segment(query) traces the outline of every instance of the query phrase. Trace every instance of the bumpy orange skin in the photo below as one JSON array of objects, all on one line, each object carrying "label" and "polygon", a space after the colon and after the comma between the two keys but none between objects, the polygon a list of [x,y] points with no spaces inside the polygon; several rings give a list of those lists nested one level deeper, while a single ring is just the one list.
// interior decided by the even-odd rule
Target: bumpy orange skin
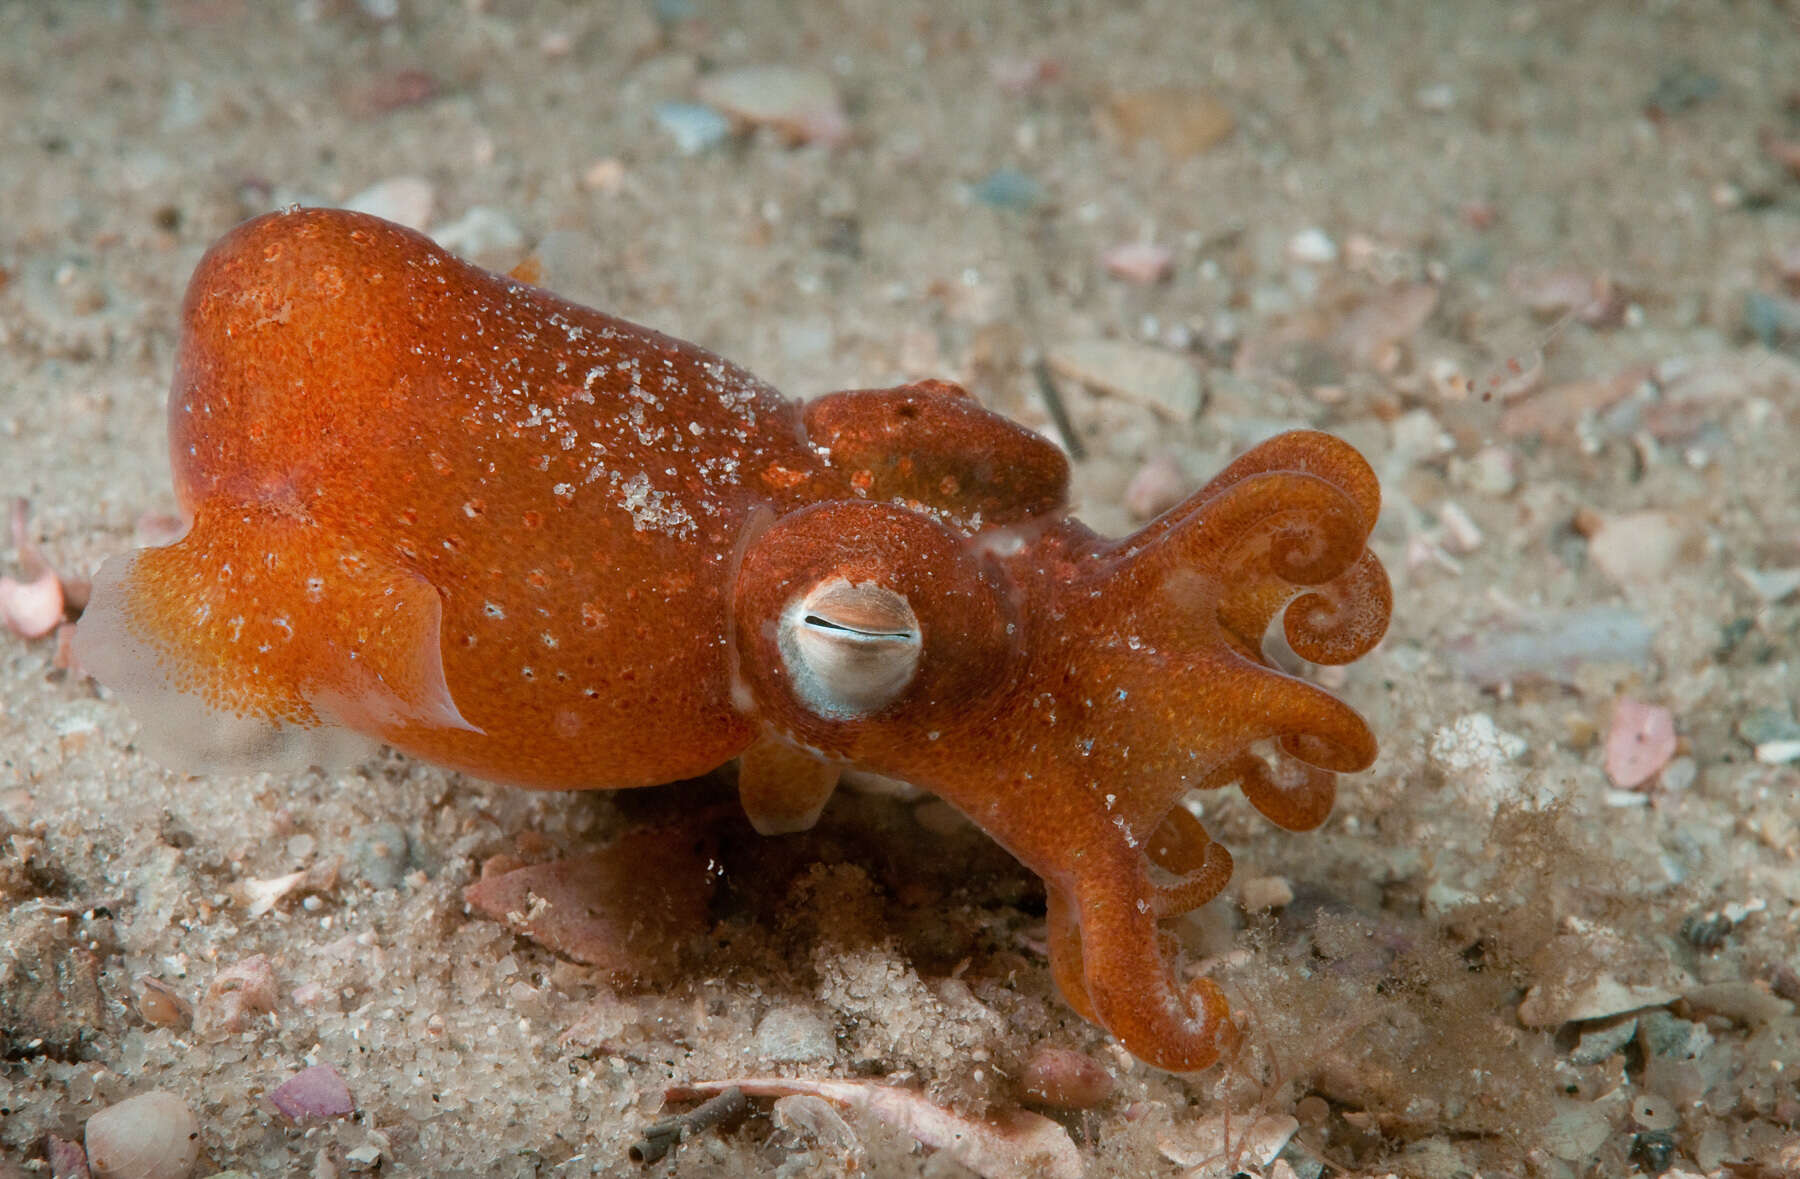
[{"label": "bumpy orange skin", "polygon": [[[1055,447],[941,382],[828,395],[802,407],[709,352],[465,264],[407,229],[348,211],[290,210],[240,225],[205,256],[190,285],[169,415],[177,493],[192,525],[180,542],[109,561],[82,629],[83,657],[177,757],[206,766],[297,764],[353,750],[356,735],[489,779],[545,788],[621,788],[681,779],[738,758],[745,809],[767,831],[809,824],[845,765],[906,779],[953,803],[1047,882],[1053,973],[1070,1003],[1148,1062],[1177,1071],[1210,1065],[1236,1034],[1216,986],[1180,987],[1160,948],[1158,922],[1210,900],[1229,878],[1230,857],[1178,803],[1187,790],[1235,784],[1275,823],[1306,830],[1329,813],[1335,773],[1366,768],[1376,747],[1363,720],[1327,693],[1274,669],[1261,653],[1265,630],[1279,617],[1294,651],[1315,662],[1348,663],[1379,641],[1391,606],[1386,578],[1365,543],[1380,506],[1377,481],[1356,451],[1322,433],[1288,433],[1249,452],[1185,502],[1130,538],[1103,540],[1066,515],[1067,464]],[[853,716],[814,707],[783,657],[777,623],[801,594],[833,577],[899,594],[918,619],[918,667],[891,701]]]}]

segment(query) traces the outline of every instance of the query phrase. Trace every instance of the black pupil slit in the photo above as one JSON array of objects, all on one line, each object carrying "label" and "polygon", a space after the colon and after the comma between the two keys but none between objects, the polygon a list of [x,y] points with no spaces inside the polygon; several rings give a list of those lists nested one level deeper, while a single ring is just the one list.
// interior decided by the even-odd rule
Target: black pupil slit
[{"label": "black pupil slit", "polygon": [[904,630],[892,631],[871,631],[848,626],[814,614],[807,614],[804,619],[804,623],[809,626],[839,632],[860,638],[877,639],[910,640],[914,637],[912,632]]}]

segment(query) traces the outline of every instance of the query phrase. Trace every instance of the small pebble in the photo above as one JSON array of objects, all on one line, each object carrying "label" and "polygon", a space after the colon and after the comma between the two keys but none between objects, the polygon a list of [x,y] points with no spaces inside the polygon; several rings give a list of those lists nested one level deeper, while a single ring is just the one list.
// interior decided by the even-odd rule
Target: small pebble
[{"label": "small pebble", "polygon": [[1608,1115],[1594,1104],[1570,1101],[1557,1103],[1561,1108],[1537,1130],[1536,1140],[1555,1157],[1570,1162],[1584,1162],[1592,1160],[1611,1135],[1612,1127]]},{"label": "small pebble", "polygon": [[805,1063],[829,1059],[836,1053],[836,1038],[830,1026],[816,1014],[799,1007],[779,1007],[764,1015],[758,1023],[753,1036],[753,1049],[758,1057],[765,1060],[784,1063]]},{"label": "small pebble", "polygon": [[1665,791],[1676,793],[1690,789],[1697,777],[1698,769],[1696,761],[1690,757],[1677,757],[1668,763],[1661,773],[1660,784]]},{"label": "small pebble", "polygon": [[269,1092],[268,1099],[284,1117],[296,1122],[311,1118],[325,1119],[347,1117],[355,1112],[355,1102],[342,1076],[330,1064],[318,1064],[302,1070]]},{"label": "small pebble", "polygon": [[1338,246],[1324,230],[1318,227],[1309,227],[1298,232],[1288,241],[1286,249],[1288,258],[1295,263],[1314,265],[1323,265],[1335,262],[1339,255]]},{"label": "small pebble", "polygon": [[1482,448],[1469,460],[1452,457],[1449,466],[1451,476],[1457,483],[1490,496],[1501,497],[1511,494],[1517,488],[1517,460],[1512,450],[1506,447],[1491,445]]},{"label": "small pebble", "polygon": [[1453,501],[1446,500],[1438,508],[1439,523],[1438,538],[1446,552],[1456,555],[1467,555],[1479,548],[1485,538],[1483,532],[1460,506]]},{"label": "small pebble", "polygon": [[1678,1124],[1674,1104],[1655,1094],[1639,1094],[1633,1101],[1631,1107],[1631,1116],[1636,1125],[1645,1130],[1667,1130]]},{"label": "small pebble", "polygon": [[1234,130],[1235,120],[1230,108],[1210,93],[1178,86],[1166,86],[1114,93],[1107,101],[1106,116],[1117,133],[1129,143],[1154,140],[1171,160],[1178,161],[1203,153],[1224,141]]},{"label": "small pebble", "polygon": [[1645,704],[1629,697],[1621,697],[1615,705],[1604,751],[1605,772],[1615,785],[1622,789],[1633,789],[1646,783],[1656,776],[1675,754],[1677,743],[1673,714],[1667,708]]},{"label": "small pebble", "polygon": [[1130,242],[1111,247],[1102,254],[1102,264],[1107,273],[1114,277],[1144,285],[1149,285],[1164,281],[1171,275],[1173,268],[1173,253],[1168,247],[1149,242]]},{"label": "small pebble", "polygon": [[1691,62],[1681,62],[1671,68],[1661,76],[1645,102],[1645,109],[1654,116],[1665,117],[1685,111],[1716,95],[1722,89],[1722,82],[1715,76],[1704,72]]},{"label": "small pebble", "polygon": [[971,186],[971,194],[978,202],[996,208],[1016,210],[1025,210],[1040,204],[1047,195],[1043,185],[1031,175],[1012,167],[1001,167]]},{"label": "small pebble", "polygon": [[1189,477],[1178,462],[1169,454],[1160,454],[1145,462],[1132,477],[1124,493],[1124,505],[1133,520],[1141,522],[1153,519],[1182,502],[1190,483]]},{"label": "small pebble", "polygon": [[1569,1054],[1570,1062],[1580,1065],[1588,1065],[1601,1063],[1620,1052],[1635,1038],[1637,1031],[1637,1021],[1634,1017],[1586,1028],[1580,1032],[1576,1046]]},{"label": "small pebble", "polygon": [[1644,1012],[1639,1019],[1640,1042],[1646,1053],[1658,1057],[1675,1060],[1691,1060],[1697,1058],[1711,1046],[1714,1037],[1703,1025],[1682,1019],[1665,1010],[1653,1009]]},{"label": "small pebble", "polygon": [[1666,1179],[1676,1179],[1677,1173],[1668,1169],[1676,1154],[1677,1145],[1672,1135],[1665,1130],[1655,1130],[1633,1135],[1630,1155],[1631,1161],[1642,1167],[1651,1175],[1662,1176]]},{"label": "small pebble", "polygon": [[1751,292],[1746,296],[1744,312],[1745,326],[1761,345],[1772,350],[1800,348],[1800,300],[1761,292]]},{"label": "small pebble", "polygon": [[477,205],[471,207],[459,218],[436,228],[431,235],[439,245],[467,260],[490,269],[502,270],[515,264],[526,250],[526,235],[504,211],[489,206]]},{"label": "small pebble", "polygon": [[1739,720],[1736,729],[1739,736],[1754,747],[1756,759],[1765,764],[1786,764],[1800,759],[1800,723],[1796,722],[1791,711],[1785,708],[1766,707],[1757,710]]},{"label": "small pebble", "polygon": [[352,842],[349,863],[351,875],[364,881],[376,889],[396,888],[402,881],[409,866],[409,839],[405,828],[390,822],[379,822],[363,828]]},{"label": "small pebble", "polygon": [[153,978],[143,977],[138,980],[137,1010],[146,1021],[156,1026],[180,1028],[188,1026],[192,1016],[192,1006],[181,994],[167,984]]},{"label": "small pebble", "polygon": [[257,954],[239,961],[219,971],[207,989],[200,1005],[202,1029],[236,1034],[246,1030],[255,1017],[274,1012],[279,998],[279,987],[267,955]]},{"label": "small pebble", "polygon": [[1419,87],[1414,93],[1414,104],[1418,109],[1432,113],[1442,113],[1448,111],[1455,103],[1455,89],[1446,82]]},{"label": "small pebble", "polygon": [[1263,876],[1245,879],[1238,888],[1239,898],[1245,909],[1252,912],[1267,911],[1284,907],[1294,900],[1293,888],[1288,880],[1281,876]]},{"label": "small pebble", "polygon": [[80,1144],[60,1137],[55,1134],[47,1134],[44,1142],[46,1159],[50,1169],[52,1179],[90,1179],[90,1173],[85,1151]]},{"label": "small pebble", "polygon": [[1589,538],[1588,556],[1610,580],[1623,587],[1648,586],[1664,581],[1682,558],[1689,539],[1685,522],[1670,512],[1650,510],[1600,518],[1598,530]]},{"label": "small pebble", "polygon": [[1455,440],[1428,410],[1416,409],[1401,415],[1392,422],[1390,428],[1392,454],[1396,461],[1407,467],[1414,467],[1434,460],[1456,450]]},{"label": "small pebble", "polygon": [[1756,569],[1737,564],[1733,570],[1742,582],[1760,599],[1766,604],[1781,602],[1800,590],[1800,567],[1769,569]]},{"label": "small pebble", "polygon": [[85,1146],[90,1170],[95,1179],[187,1179],[199,1158],[199,1127],[190,1109],[180,1097],[167,1091],[149,1091],[108,1107],[90,1117],[85,1127]]},{"label": "small pebble", "polygon": [[674,139],[677,150],[684,155],[696,155],[722,143],[730,135],[731,123],[727,117],[711,107],[702,104],[678,102],[662,102],[655,109],[655,117],[660,127]]},{"label": "small pebble", "polygon": [[626,174],[625,164],[615,157],[604,157],[594,161],[583,172],[581,182],[584,188],[607,195],[615,195],[622,190]]},{"label": "small pebble", "polygon": [[430,181],[418,176],[398,176],[381,181],[361,191],[344,202],[343,208],[370,214],[423,232],[432,217],[435,204],[435,189]]},{"label": "small pebble", "polygon": [[372,1145],[365,1145],[346,1152],[345,1159],[350,1172],[368,1172],[379,1168],[382,1156],[380,1149]]},{"label": "small pebble", "polygon": [[996,87],[1004,93],[1016,97],[1025,95],[1057,80],[1062,74],[1061,64],[1056,59],[1043,56],[1023,57],[993,57],[989,63],[989,74]]}]

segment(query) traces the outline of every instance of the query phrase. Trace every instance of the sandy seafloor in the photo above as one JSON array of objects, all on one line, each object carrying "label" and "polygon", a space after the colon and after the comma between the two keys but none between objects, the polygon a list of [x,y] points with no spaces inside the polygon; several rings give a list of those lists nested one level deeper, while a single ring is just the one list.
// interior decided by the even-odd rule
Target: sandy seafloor
[{"label": "sandy seafloor", "polygon": [[[240,219],[288,203],[335,203],[402,176],[435,231],[485,206],[513,229],[478,246],[502,270],[535,253],[549,287],[721,351],[796,396],[938,375],[966,381],[985,402],[1052,432],[1032,366],[1044,354],[1125,340],[1199,373],[1204,407],[1178,421],[1130,397],[1143,372],[1100,372],[1113,395],[1057,380],[1084,455],[1073,463],[1077,512],[1107,532],[1134,526],[1127,489],[1192,488],[1246,445],[1293,424],[1333,430],[1365,450],[1387,495],[1374,541],[1397,589],[1392,631],[1377,652],[1328,681],[1370,718],[1384,749],[1318,833],[1280,833],[1234,798],[1203,798],[1205,821],[1238,857],[1232,889],[1180,926],[1183,960],[1224,983],[1249,1033],[1235,1066],[1177,1078],[1137,1064],[1057,1000],[1043,959],[1043,896],[1030,876],[931,801],[841,792],[818,833],[767,849],[729,829],[734,866],[682,972],[652,989],[617,986],[464,908],[461,891],[490,856],[577,856],[638,821],[666,821],[708,797],[706,786],[615,796],[516,792],[385,754],[351,772],[202,779],[167,772],[136,750],[134,720],[90,682],[55,667],[57,641],[0,635],[0,1175],[47,1175],[46,1134],[74,1140],[97,1109],[150,1088],[178,1093],[198,1120],[200,1174],[669,1175],[968,1173],[870,1117],[756,1100],[746,1121],[642,1168],[625,1157],[672,1083],[769,1075],[899,1085],[962,1113],[1019,1109],[1022,1065],[1045,1046],[1082,1051],[1117,1080],[1092,1109],[1052,1111],[1089,1175],[1800,1175],[1800,774],[1792,715],[1800,689],[1800,178],[1800,10],[1783,2],[941,4],[913,2],[578,4],[193,1],[0,5],[0,493],[28,498],[30,535],[74,579],[174,510],[162,426],[181,289],[204,246]],[[793,144],[768,127],[686,153],[657,113],[713,74],[772,63],[823,73],[843,98],[848,140]],[[355,1095],[355,1116],[293,1125],[266,1094],[309,1064],[331,1065]],[[214,980],[263,954],[274,1006],[227,1029]],[[1236,1132],[1262,1118],[1285,1147],[1203,1162],[1224,1114]],[[1146,283],[1108,271],[1106,251],[1139,241],[1168,249],[1167,278]],[[1609,733],[1641,725],[1649,780],[1606,764]],[[305,885],[254,913],[248,888],[305,869]],[[149,979],[196,1007],[192,1021],[146,1000]]]}]

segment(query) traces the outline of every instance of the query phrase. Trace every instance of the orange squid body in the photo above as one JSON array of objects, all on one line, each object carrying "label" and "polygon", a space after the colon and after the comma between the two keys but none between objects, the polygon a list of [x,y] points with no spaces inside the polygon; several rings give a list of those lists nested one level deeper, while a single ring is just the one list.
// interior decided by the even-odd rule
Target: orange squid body
[{"label": "orange squid body", "polygon": [[1263,640],[1278,619],[1294,652],[1313,662],[1348,663],[1379,641],[1391,607],[1387,580],[1365,543],[1380,508],[1376,478],[1353,448],[1318,432],[1287,433],[1248,452],[1180,506],[1123,540],[1101,539],[1067,514],[1067,462],[1054,446],[942,382],[831,394],[801,406],[712,353],[464,263],[416,233],[362,214],[312,209],[271,214],[237,227],[206,254],[188,289],[168,421],[177,495],[191,526],[179,541],[107,561],[80,629],[80,658],[136,711],[152,748],[189,769],[273,768],[342,762],[378,742],[483,778],[541,788],[623,788],[684,779],[738,758],[742,804],[761,831],[805,829],[850,765],[909,781],[955,805],[1046,881],[1053,974],[1070,1004],[1148,1062],[1176,1071],[1207,1067],[1236,1035],[1222,993],[1209,981],[1183,986],[1164,957],[1157,923],[1203,904],[1226,884],[1231,859],[1179,802],[1190,789],[1237,785],[1270,820],[1297,831],[1324,821],[1337,773],[1367,768],[1376,746],[1363,720],[1328,693],[1270,666]]}]

